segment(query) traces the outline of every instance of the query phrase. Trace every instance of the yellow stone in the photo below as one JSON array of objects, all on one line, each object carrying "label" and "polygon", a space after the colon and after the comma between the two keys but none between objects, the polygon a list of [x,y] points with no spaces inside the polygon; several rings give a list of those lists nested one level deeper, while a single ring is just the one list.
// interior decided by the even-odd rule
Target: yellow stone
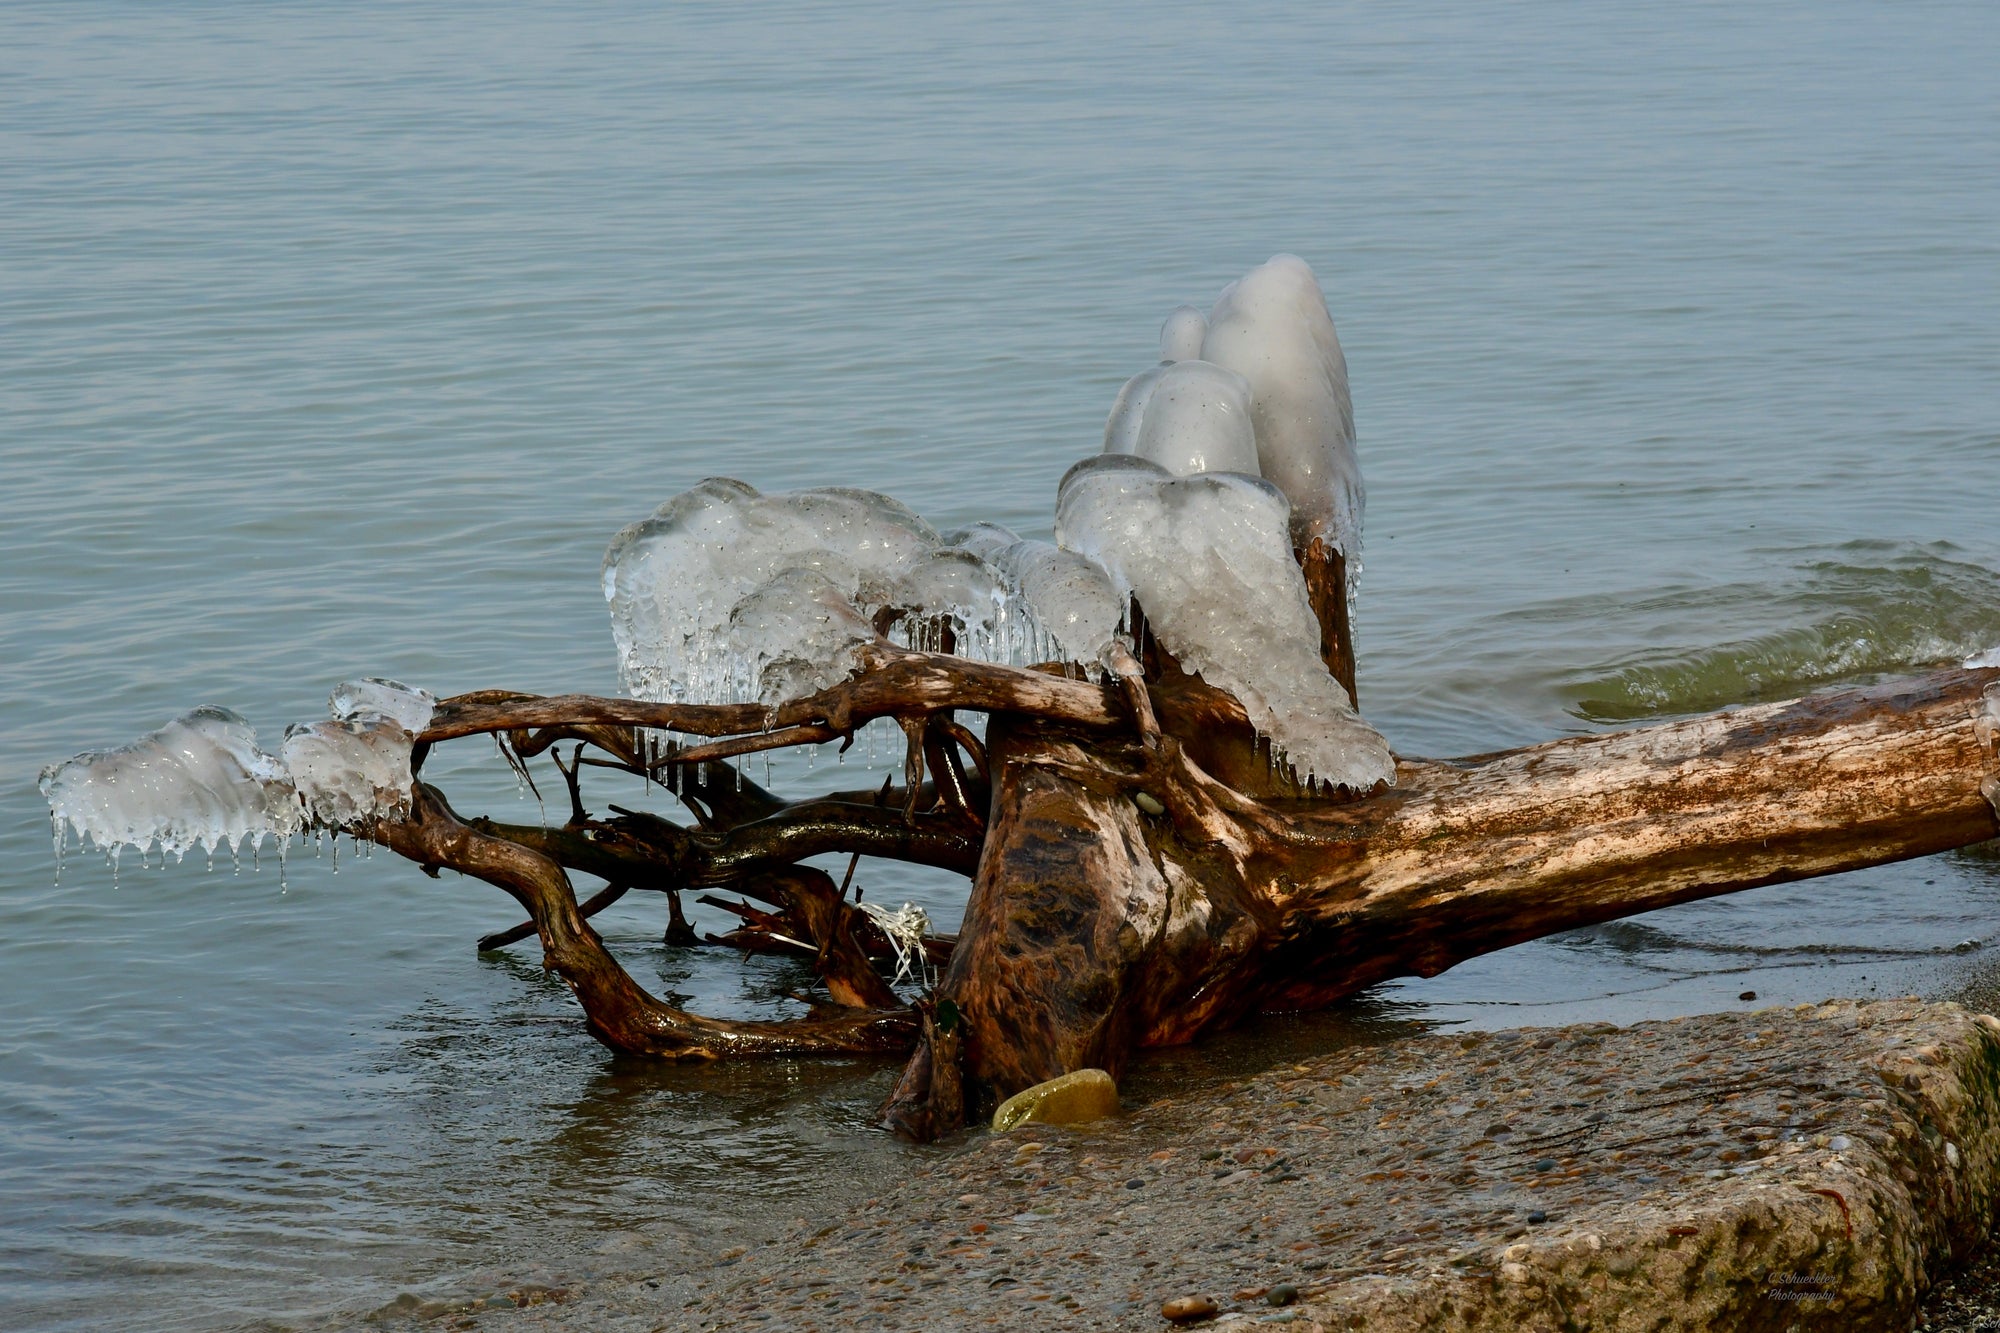
[{"label": "yellow stone", "polygon": [[1007,1099],[994,1113],[992,1124],[995,1131],[1004,1132],[1028,1123],[1075,1124],[1098,1119],[1117,1113],[1118,1100],[1115,1082],[1107,1072],[1099,1069],[1082,1069],[1035,1085]]}]

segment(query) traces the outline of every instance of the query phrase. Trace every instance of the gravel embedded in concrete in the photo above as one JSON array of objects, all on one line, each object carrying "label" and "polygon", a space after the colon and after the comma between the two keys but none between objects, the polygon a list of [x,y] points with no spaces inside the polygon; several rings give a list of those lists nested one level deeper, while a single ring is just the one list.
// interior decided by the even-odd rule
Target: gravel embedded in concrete
[{"label": "gravel embedded in concrete", "polygon": [[[1847,1002],[1644,1023],[1426,1037],[1319,1057],[1189,1097],[1159,1099],[1114,1122],[974,1134],[857,1208],[784,1226],[766,1243],[725,1252],[700,1272],[603,1275],[550,1305],[470,1315],[482,1329],[957,1329],[1032,1320],[1051,1329],[1164,1329],[1163,1301],[1207,1296],[1221,1313],[1200,1327],[1285,1321],[1297,1328],[1414,1328],[1448,1310],[1457,1327],[1537,1328],[1586,1314],[1599,1327],[1908,1327],[1949,1248],[1981,1235],[2000,1181],[2000,1023],[1945,1004]],[[1296,1303],[1271,1304],[1270,1291],[1293,1287]]]}]

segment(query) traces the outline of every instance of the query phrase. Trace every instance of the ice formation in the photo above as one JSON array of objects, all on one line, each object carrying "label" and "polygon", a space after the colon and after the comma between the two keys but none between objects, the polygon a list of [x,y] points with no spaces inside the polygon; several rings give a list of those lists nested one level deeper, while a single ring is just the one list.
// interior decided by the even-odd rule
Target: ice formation
[{"label": "ice formation", "polygon": [[1075,650],[1070,660],[1093,662],[1105,636],[1116,631],[1115,595],[1105,573],[1044,543],[1026,544],[1005,526],[981,522],[942,538],[910,510],[886,496],[838,487],[764,496],[742,482],[712,477],[665,504],[649,519],[619,532],[604,558],[604,582],[625,686],[635,697],[664,702],[780,702],[831,687],[855,669],[855,649],[873,639],[879,623],[894,644],[1000,662],[1036,663]]},{"label": "ice formation", "polygon": [[1182,305],[1171,312],[1162,326],[1161,337],[1161,354],[1163,361],[1174,362],[1196,359],[1200,357],[1208,326],[1206,316],[1198,308],[1191,305]]},{"label": "ice formation", "polygon": [[[884,595],[910,563],[939,546],[938,534],[912,512],[887,496],[846,488],[826,488],[765,496],[741,481],[712,477],[665,503],[653,516],[616,534],[603,561],[603,579],[625,686],[634,697],[663,702],[747,702],[762,698],[761,679],[742,668],[743,658],[783,656],[766,650],[766,635],[809,643],[819,631],[812,625],[782,626],[783,600],[768,595],[738,627],[743,638],[731,633],[737,606],[791,570],[814,572],[864,620],[866,604]],[[798,610],[809,620],[825,612],[817,594]]]},{"label": "ice formation", "polygon": [[1356,714],[1344,688],[1330,676],[1319,655],[1320,628],[1292,553],[1289,506],[1283,493],[1268,480],[1237,473],[1200,473],[1179,477],[1147,459],[1103,454],[1075,465],[1062,481],[1055,527],[1060,546],[1093,558],[1108,572],[1119,591],[1137,596],[1152,634],[1190,670],[1241,700],[1253,724],[1300,776],[1361,791],[1393,778],[1394,762],[1384,739]]},{"label": "ice formation", "polygon": [[1159,364],[1133,377],[1122,387],[1107,421],[1103,450],[1107,453],[1135,453],[1137,449],[1142,419],[1152,393],[1168,369],[1175,363],[1200,358],[1207,329],[1207,319],[1196,307],[1184,305],[1170,313],[1161,329]]},{"label": "ice formation", "polygon": [[246,840],[258,845],[266,834],[285,841],[300,826],[301,816],[290,777],[277,759],[257,748],[255,729],[237,713],[213,705],[199,707],[124,747],[86,752],[43,769],[39,785],[52,810],[59,858],[67,829],[109,854],[128,844],[144,853],[155,845],[178,858],[197,845],[212,855],[220,847],[236,853]]},{"label": "ice formation", "polygon": [[1354,427],[1345,360],[1318,281],[1308,265],[1297,257],[1280,253],[1223,290],[1210,313],[1201,357],[1241,374],[1249,384],[1261,474],[1279,487],[1291,504],[1292,536],[1297,545],[1322,536],[1354,561],[1358,553],[1364,495],[1354,447]]},{"label": "ice formation", "polygon": [[333,689],[328,702],[329,716],[338,720],[381,718],[393,721],[414,735],[423,731],[433,715],[437,699],[430,692],[385,678],[371,677],[341,683]]},{"label": "ice formation", "polygon": [[991,562],[1003,551],[1021,541],[1020,536],[1005,525],[982,521],[947,533],[943,539],[945,545],[963,549]]},{"label": "ice formation", "polygon": [[978,660],[1007,661],[1014,659],[1018,645],[1009,639],[1017,618],[1003,576],[986,559],[964,548],[943,547],[915,560],[883,591],[882,604],[908,612],[893,628],[892,637],[910,647],[931,651],[949,650]]},{"label": "ice formation", "polygon": [[1019,656],[1029,662],[1058,661],[1095,664],[1123,626],[1125,601],[1100,563],[1078,552],[1064,550],[1048,542],[1023,539],[1003,549],[992,558],[995,565],[1009,581],[1034,639]]},{"label": "ice formation", "polygon": [[1182,360],[1163,368],[1148,393],[1132,452],[1181,475],[1197,472],[1239,472],[1260,475],[1258,445],[1252,422],[1250,385],[1241,375],[1208,361]]},{"label": "ice formation", "polygon": [[1107,454],[1132,454],[1136,453],[1145,408],[1153,390],[1170,363],[1163,362],[1134,376],[1122,386],[1106,423],[1103,450]]},{"label": "ice formation", "polygon": [[293,836],[312,827],[356,831],[376,821],[402,819],[410,809],[414,732],[429,721],[435,696],[397,682],[373,678],[341,683],[328,703],[334,719],[290,728],[276,757],[257,748],[256,732],[244,718],[224,708],[203,705],[125,747],[84,753],[43,769],[39,785],[51,808],[59,860],[69,830],[112,857],[125,845],[147,853],[155,846],[179,859],[191,847],[239,852],[246,841],[255,849],[269,836],[283,850]]},{"label": "ice formation", "polygon": [[326,828],[357,829],[382,820],[396,821],[408,816],[414,778],[411,771],[412,733],[395,721],[377,715],[351,720],[336,719],[289,727],[280,751],[281,761],[309,821]]}]

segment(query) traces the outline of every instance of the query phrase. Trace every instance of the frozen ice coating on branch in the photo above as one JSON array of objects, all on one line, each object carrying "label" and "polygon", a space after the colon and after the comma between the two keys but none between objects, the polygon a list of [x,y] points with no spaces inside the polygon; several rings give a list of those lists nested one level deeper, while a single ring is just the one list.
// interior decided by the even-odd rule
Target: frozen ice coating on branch
[{"label": "frozen ice coating on branch", "polygon": [[846,678],[856,666],[855,649],[875,638],[871,627],[836,586],[818,571],[797,568],[783,571],[735,605],[727,632],[727,651],[733,654],[742,679],[731,691],[733,697],[773,705],[824,690]]},{"label": "frozen ice coating on branch", "polygon": [[1358,552],[1364,494],[1354,447],[1354,424],[1345,361],[1321,289],[1310,267],[1298,257],[1281,253],[1223,290],[1212,310],[1201,356],[1242,375],[1249,384],[1261,474],[1278,485],[1292,505],[1292,537],[1299,546],[1319,535],[1352,559]]},{"label": "frozen ice coating on branch", "polygon": [[1026,662],[1062,661],[1095,664],[1104,648],[1117,636],[1124,618],[1125,601],[1102,566],[1085,555],[1041,541],[1024,540],[1003,549],[992,561],[1012,585],[1032,640],[1018,656]]},{"label": "frozen ice coating on branch", "polygon": [[1197,307],[1183,305],[1170,313],[1162,327],[1160,344],[1162,360],[1159,364],[1133,377],[1122,387],[1107,421],[1103,453],[1137,453],[1141,420],[1153,391],[1171,364],[1200,357],[1207,326],[1206,318]]},{"label": "frozen ice coating on branch", "polygon": [[617,533],[604,557],[603,578],[625,685],[635,697],[664,702],[746,702],[759,696],[735,661],[739,647],[726,634],[736,605],[789,569],[812,569],[858,607],[887,588],[908,565],[940,544],[936,532],[899,502],[873,492],[833,487],[764,496],[741,481],[711,477],[666,503],[652,517]]},{"label": "frozen ice coating on branch", "polygon": [[1103,452],[1107,454],[1131,454],[1136,453],[1144,410],[1155,386],[1168,367],[1163,363],[1130,378],[1121,389],[1106,423]]},{"label": "frozen ice coating on branch", "polygon": [[414,736],[399,723],[378,716],[351,720],[330,720],[289,727],[279,755],[310,821],[329,828],[358,829],[383,820],[401,820],[409,814],[413,776],[410,768]]},{"label": "frozen ice coating on branch", "polygon": [[1189,669],[1241,700],[1253,725],[1302,776],[1363,791],[1393,778],[1394,762],[1384,739],[1355,713],[1345,690],[1327,671],[1319,655],[1320,630],[1292,553],[1288,503],[1276,486],[1262,479],[1237,473],[1199,473],[1179,478],[1146,459],[1102,454],[1072,467],[1059,492],[1056,522],[1058,543],[1099,561],[1119,588],[1137,596],[1152,634]]},{"label": "frozen ice coating on branch", "polygon": [[945,547],[914,560],[873,602],[909,611],[891,630],[891,638],[910,647],[930,651],[949,650],[963,656],[989,661],[1009,661],[1013,655],[1009,632],[1016,621],[1003,575],[981,556],[963,548]]},{"label": "frozen ice coating on branch", "polygon": [[436,697],[428,691],[388,679],[373,677],[339,683],[332,692],[328,704],[329,715],[338,720],[378,717],[394,721],[413,734],[421,733],[427,727],[435,709]]},{"label": "frozen ice coating on branch", "polygon": [[178,859],[191,847],[239,849],[245,838],[259,842],[266,833],[282,842],[300,826],[300,814],[290,779],[277,759],[257,748],[255,730],[237,713],[215,706],[202,706],[125,746],[81,754],[43,769],[38,785],[51,806],[59,852],[68,828],[107,853],[127,844],[144,851],[155,844]]},{"label": "frozen ice coating on branch", "polygon": [[998,554],[1021,540],[1017,533],[1001,524],[982,521],[948,532],[943,539],[946,546],[963,549],[991,563]]},{"label": "frozen ice coating on branch", "polygon": [[1182,305],[1169,314],[1161,329],[1161,356],[1163,361],[1176,362],[1199,358],[1207,330],[1207,321],[1202,311],[1191,305]]},{"label": "frozen ice coating on branch", "polygon": [[1147,397],[1133,453],[1181,475],[1209,471],[1229,471],[1259,475],[1258,445],[1252,423],[1250,385],[1240,374],[1203,360],[1182,360],[1164,368]]}]

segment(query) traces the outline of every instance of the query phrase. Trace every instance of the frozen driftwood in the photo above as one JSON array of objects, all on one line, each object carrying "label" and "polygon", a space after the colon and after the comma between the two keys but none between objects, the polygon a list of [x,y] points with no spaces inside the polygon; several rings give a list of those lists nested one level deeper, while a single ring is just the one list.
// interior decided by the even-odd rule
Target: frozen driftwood
[{"label": "frozen driftwood", "polygon": [[[615,1050],[673,1060],[823,1052],[907,1055],[883,1121],[920,1139],[947,1133],[984,1102],[1084,1066],[1118,1071],[1134,1048],[1187,1041],[1260,1010],[1320,1006],[1395,975],[1432,975],[1464,959],[1550,933],[1706,896],[1922,855],[1996,836],[2000,669],[1969,669],[1446,762],[1399,757],[1356,710],[1348,613],[1362,502],[1344,363],[1316,281],[1301,260],[1280,256],[1226,289],[1208,316],[1183,308],[1167,321],[1162,363],[1127,384],[1106,428],[1106,452],[1072,467],[1058,492],[1052,544],[985,523],[944,535],[889,497],[837,487],[768,496],[729,478],[706,480],[615,537],[603,569],[627,699],[485,691],[442,700],[386,681],[337,688],[329,720],[294,729],[276,756],[226,710],[199,710],[127,748],[78,756],[43,775],[57,823],[106,844],[208,849],[331,827],[500,886],[529,917],[485,945],[539,935],[546,963],[572,986],[594,1034]],[[830,1001],[794,1022],[726,1022],[686,1013],[647,994],[611,956],[587,918],[631,891],[667,894],[669,942],[693,944],[679,895],[728,890],[729,946],[810,959]],[[572,813],[554,830],[462,818],[421,775],[431,746],[490,733],[520,768],[545,755],[562,770]],[[841,741],[886,718],[907,740],[902,782],[789,802],[744,781],[725,761],[772,749]],[[919,917],[870,914],[806,859],[834,852],[955,869],[972,882],[957,938],[927,935]],[[595,767],[643,776],[677,795],[695,823],[585,806],[585,777]],[[601,876],[607,888],[580,905],[570,874]],[[890,977],[925,979],[911,1004]]]}]

